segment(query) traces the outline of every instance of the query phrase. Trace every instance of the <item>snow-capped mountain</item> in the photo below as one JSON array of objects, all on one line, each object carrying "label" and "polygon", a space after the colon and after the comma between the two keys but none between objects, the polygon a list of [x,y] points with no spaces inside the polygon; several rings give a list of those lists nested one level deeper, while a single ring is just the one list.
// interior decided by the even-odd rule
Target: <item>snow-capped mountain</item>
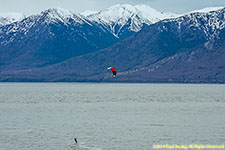
[{"label": "snow-capped mountain", "polygon": [[[225,29],[224,25],[225,19],[225,7],[223,9],[206,13],[193,13],[174,19],[168,19],[160,21],[145,28],[133,36],[102,50],[77,57],[71,58],[59,63],[40,68],[34,68],[31,72],[29,69],[18,72],[13,71],[4,73],[0,73],[0,80],[7,81],[21,81],[25,77],[31,81],[91,81],[132,82],[177,82],[214,83],[225,83],[224,74],[225,76],[225,46]],[[118,75],[115,79],[104,70],[109,66],[117,67]]]},{"label": "snow-capped mountain", "polygon": [[[21,21],[14,22],[11,24],[1,27],[0,30],[4,35],[5,32],[5,35],[0,37],[3,41],[2,40],[2,44],[11,42],[13,40],[8,41],[7,36],[10,36],[10,39],[12,39],[16,36],[18,36],[18,33],[25,35],[32,30],[37,28],[38,29],[45,25],[61,23],[66,25],[75,24],[81,24],[79,25],[85,24],[92,25],[87,21],[86,21],[85,17],[78,14],[75,14],[63,9],[59,8],[52,8],[54,9],[49,9],[45,11],[44,11],[37,15],[33,15],[28,17]],[[41,31],[42,30],[37,30],[34,32],[40,33]]]},{"label": "snow-capped mountain", "polygon": [[179,16],[177,14],[169,13],[163,13],[156,10],[147,5],[135,5],[135,6],[127,4],[122,4],[124,5],[115,5],[103,11],[95,12],[94,13],[87,11],[83,12],[83,15],[86,15],[90,20],[99,24],[110,31],[117,37],[122,39],[127,37],[127,34],[131,34],[131,33],[140,31],[143,27],[167,18],[171,18]]},{"label": "snow-capped mountain", "polygon": [[[192,30],[193,29],[197,31],[198,30],[204,33],[203,35],[208,39],[210,39],[217,35],[219,30],[225,27],[225,8],[221,7],[223,8],[208,8],[200,10],[195,11],[197,12],[187,14],[183,16],[176,18],[168,19],[162,22],[171,22],[175,23],[174,26],[177,26],[179,30],[180,33],[188,32],[188,30],[181,27],[183,26],[187,26],[189,30]],[[166,27],[163,29],[161,30],[166,30]]]},{"label": "snow-capped mountain", "polygon": [[26,18],[25,14],[21,13],[0,13],[0,26],[1,26],[13,23],[14,22],[24,20],[22,19]]},{"label": "snow-capped mountain", "polygon": [[113,44],[118,41],[108,30],[104,31],[97,25],[89,21],[86,17],[79,14],[75,14],[63,9],[57,8],[49,9],[40,13],[40,14],[31,16],[19,21],[0,27],[0,64],[7,64],[9,65],[16,64],[17,68],[25,68],[28,66],[35,66],[35,67],[59,62],[69,58],[92,52],[99,49],[104,48]]}]

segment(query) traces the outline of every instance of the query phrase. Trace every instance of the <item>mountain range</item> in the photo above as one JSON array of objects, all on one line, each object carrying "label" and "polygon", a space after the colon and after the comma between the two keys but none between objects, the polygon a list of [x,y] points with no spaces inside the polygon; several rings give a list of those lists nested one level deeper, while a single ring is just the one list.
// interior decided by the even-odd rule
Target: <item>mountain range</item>
[{"label": "mountain range", "polygon": [[[191,13],[180,15],[169,13],[161,13],[148,6],[142,5],[130,6],[132,5],[115,5],[104,11],[99,11],[90,13],[86,12],[79,14],[72,13],[58,8],[46,10],[40,14],[31,16],[19,21],[4,25],[0,27],[0,81],[86,81],[109,82],[170,82],[205,83],[225,83],[225,61],[224,57],[225,49],[225,8],[220,8],[207,10],[195,11]],[[110,66],[114,66],[118,70],[118,74],[116,78],[112,78],[112,74],[105,69]]]},{"label": "mountain range", "polygon": [[[171,14],[166,15],[155,10],[148,6],[140,5],[135,6],[127,5],[117,5],[112,7],[111,7],[105,11],[101,11],[96,13],[85,16],[81,14],[73,13],[67,10],[59,8],[55,8],[44,11],[39,14],[26,17],[22,20],[20,15],[13,19],[13,15],[9,14],[7,18],[11,18],[11,20],[15,20],[17,21],[7,24],[0,27],[0,51],[1,55],[0,60],[0,70],[18,70],[45,66],[58,63],[70,58],[86,54],[104,48],[108,47],[138,32],[144,26],[151,24],[155,20],[163,19],[167,16],[170,18]],[[145,13],[140,9],[145,7]],[[101,17],[105,22],[99,21]],[[120,27],[119,31],[113,30]],[[116,10],[120,10],[120,13],[116,13]],[[150,16],[151,13],[158,14]]]}]

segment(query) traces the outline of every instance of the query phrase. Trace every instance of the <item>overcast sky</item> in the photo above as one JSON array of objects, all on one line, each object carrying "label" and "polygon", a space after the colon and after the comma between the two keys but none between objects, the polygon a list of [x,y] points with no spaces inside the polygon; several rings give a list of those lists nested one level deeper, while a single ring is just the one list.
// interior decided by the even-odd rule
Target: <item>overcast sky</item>
[{"label": "overcast sky", "polygon": [[103,10],[113,5],[118,4],[147,4],[154,8],[163,12],[185,13],[190,11],[207,7],[213,7],[220,6],[225,7],[225,0],[0,0],[0,13],[7,12],[23,12],[27,14],[32,14],[40,12],[40,11],[48,9],[48,8],[59,7],[75,12],[81,12],[84,10]]}]

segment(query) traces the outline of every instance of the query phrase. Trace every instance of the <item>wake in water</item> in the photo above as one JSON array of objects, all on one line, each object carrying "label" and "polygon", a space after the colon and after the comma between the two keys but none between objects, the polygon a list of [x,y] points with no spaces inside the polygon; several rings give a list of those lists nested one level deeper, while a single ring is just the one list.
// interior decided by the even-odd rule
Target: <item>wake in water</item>
[{"label": "wake in water", "polygon": [[71,148],[68,150],[103,150],[101,148],[91,147],[85,145],[85,143],[75,143],[69,146]]}]

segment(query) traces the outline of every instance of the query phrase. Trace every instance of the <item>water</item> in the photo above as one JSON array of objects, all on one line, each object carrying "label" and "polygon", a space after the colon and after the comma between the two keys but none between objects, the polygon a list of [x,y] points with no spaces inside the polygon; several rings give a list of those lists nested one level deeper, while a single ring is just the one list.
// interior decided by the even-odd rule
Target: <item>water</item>
[{"label": "water", "polygon": [[[104,150],[143,150],[152,149],[152,144],[178,144],[182,145],[195,144],[207,144],[218,145],[224,144],[225,138],[225,85],[161,84],[96,84],[88,83],[84,84],[76,83],[0,83],[0,149],[3,150]],[[73,140],[76,136],[78,139],[79,144],[75,144]]]}]

